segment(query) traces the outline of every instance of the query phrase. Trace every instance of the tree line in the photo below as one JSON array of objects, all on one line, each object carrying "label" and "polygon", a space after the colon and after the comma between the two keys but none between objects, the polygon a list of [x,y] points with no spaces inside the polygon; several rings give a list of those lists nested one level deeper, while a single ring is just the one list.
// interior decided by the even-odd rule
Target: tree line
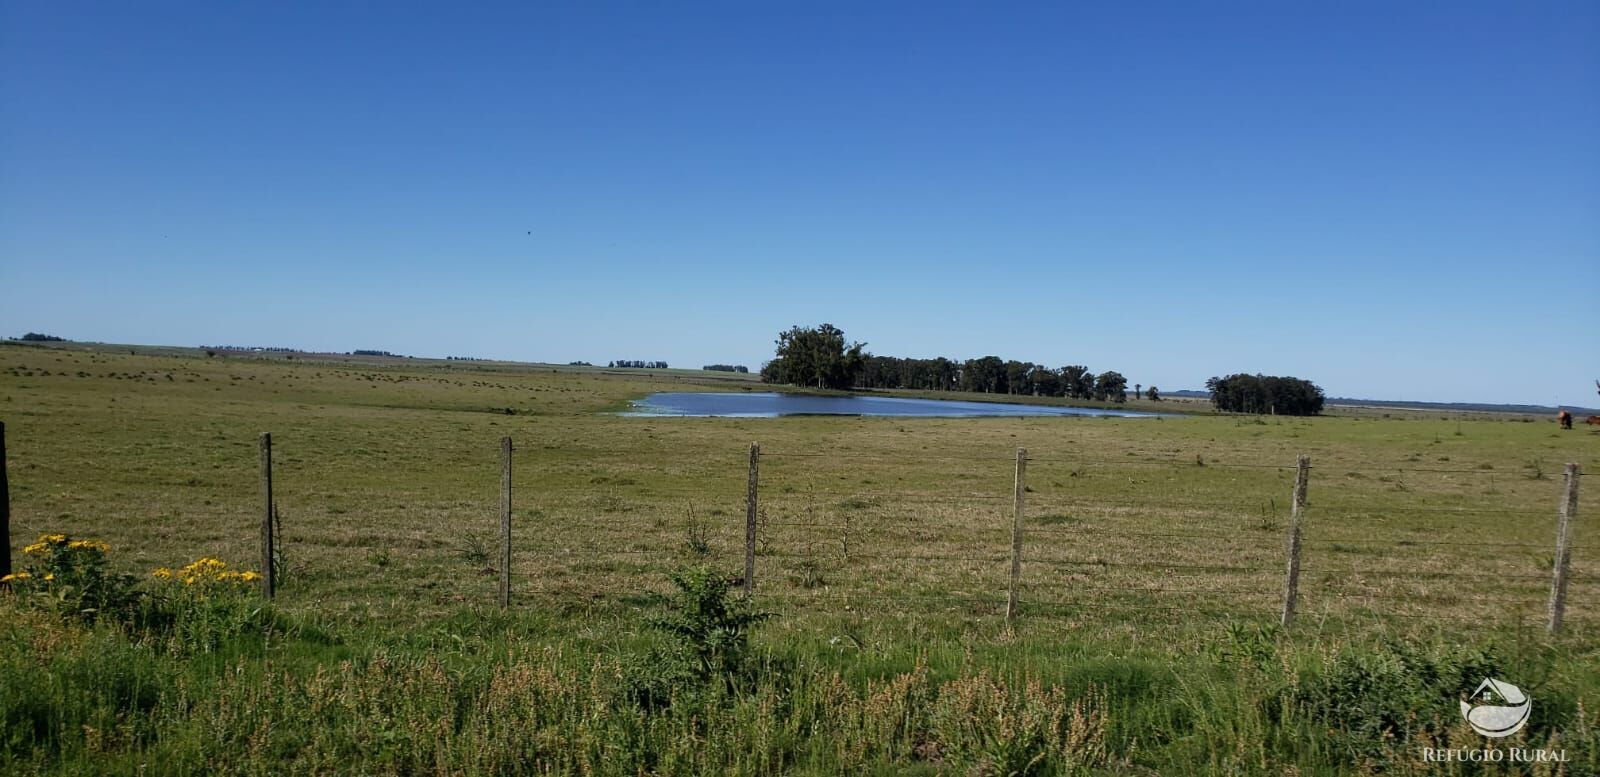
[{"label": "tree line", "polygon": [[716,364],[709,365],[704,365],[702,369],[708,371],[717,371],[739,373],[749,373],[748,367],[744,365]]},{"label": "tree line", "polygon": [[847,390],[854,387],[864,364],[864,343],[846,343],[843,331],[830,324],[825,323],[815,328],[794,327],[778,335],[776,358],[763,366],[761,374],[763,382],[779,383],[816,388]]},{"label": "tree line", "polygon": [[293,354],[306,353],[302,349],[282,347],[243,346],[231,345],[202,345],[198,346],[212,356],[218,351],[262,352],[275,353],[289,353]]},{"label": "tree line", "polygon": [[[865,343],[847,342],[843,332],[829,323],[812,328],[795,326],[779,335],[775,357],[762,368],[761,377],[764,382],[832,389],[906,389],[1058,397],[1126,402],[1128,381],[1121,373],[1109,370],[1095,375],[1085,365],[1069,365],[1060,368],[991,356],[960,360],[946,358],[918,359],[866,354]],[[1152,386],[1145,396],[1159,400],[1159,390]]]},{"label": "tree line", "polygon": [[668,369],[668,363],[664,361],[617,360],[608,363],[608,367],[613,368],[632,368],[655,369]]},{"label": "tree line", "polygon": [[[1008,360],[992,355],[959,361],[941,357],[922,359],[867,355],[856,381],[856,387],[876,389],[955,390],[980,393],[1074,398],[1121,402],[1127,399],[1128,381],[1121,373],[1113,370],[1095,374],[1085,365],[1069,365],[1058,368],[1028,361]],[[1150,398],[1159,398],[1157,390]]]},{"label": "tree line", "polygon": [[1230,412],[1303,416],[1321,414],[1326,399],[1323,390],[1309,381],[1295,377],[1254,375],[1240,373],[1221,377],[1213,377],[1205,383],[1213,405],[1219,410]]}]

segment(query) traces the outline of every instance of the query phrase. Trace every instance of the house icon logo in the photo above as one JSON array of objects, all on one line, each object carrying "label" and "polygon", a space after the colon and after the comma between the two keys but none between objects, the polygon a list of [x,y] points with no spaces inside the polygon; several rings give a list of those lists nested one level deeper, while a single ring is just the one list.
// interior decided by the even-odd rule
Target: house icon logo
[{"label": "house icon logo", "polygon": [[1468,724],[1481,735],[1496,738],[1508,736],[1517,732],[1528,722],[1532,702],[1519,687],[1503,681],[1490,678],[1482,681],[1469,700],[1460,701],[1461,714]]}]

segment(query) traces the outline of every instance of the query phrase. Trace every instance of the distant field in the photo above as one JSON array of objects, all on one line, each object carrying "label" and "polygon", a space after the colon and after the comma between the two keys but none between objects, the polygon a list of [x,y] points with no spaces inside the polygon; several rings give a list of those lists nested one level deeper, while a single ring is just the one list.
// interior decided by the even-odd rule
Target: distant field
[{"label": "distant field", "polygon": [[[763,588],[811,611],[836,614],[854,597],[929,596],[919,607],[985,614],[1005,599],[1013,451],[1029,449],[1029,525],[1025,600],[1091,601],[1072,619],[1121,620],[1114,604],[1150,604],[1149,588],[1193,591],[1181,603],[1265,615],[1275,608],[1293,462],[1302,451],[1313,457],[1312,506],[1307,516],[1307,606],[1333,616],[1404,611],[1477,617],[1514,594],[1529,619],[1541,612],[1561,463],[1571,460],[1600,473],[1600,434],[1508,420],[1263,419],[1213,416],[1123,421],[1103,419],[638,419],[605,414],[650,391],[752,385],[741,375],[380,359],[343,362],[200,356],[191,350],[156,356],[15,347],[1,348],[17,532],[71,531],[104,537],[122,549],[121,560],[134,568],[175,563],[188,554],[213,553],[243,564],[255,558],[256,434],[274,432],[278,462],[277,492],[293,574],[283,597],[408,617],[484,598],[494,586],[460,562],[463,543],[486,538],[496,523],[499,436],[515,439],[520,601],[611,601],[651,582],[650,573],[684,560],[686,531],[703,524],[717,556],[733,566],[741,558],[746,447],[763,445]],[[1516,576],[1515,587],[1462,586],[1416,575],[1467,572]],[[1578,553],[1576,582],[1591,587],[1600,573],[1600,553]],[[1509,553],[1471,554],[1473,542],[1527,544]],[[979,560],[908,562],[900,555],[961,556]],[[1591,597],[1575,596],[1576,617],[1596,616]],[[1600,505],[1600,488],[1588,488],[1582,503]],[[803,566],[813,587],[794,587]]]},{"label": "distant field", "polygon": [[[1404,633],[1449,641],[1484,629],[1538,632],[1547,598],[1562,464],[1600,474],[1600,433],[1558,430],[1553,421],[1414,413],[1294,419],[1198,415],[1159,419],[756,419],[625,418],[607,414],[652,391],[760,387],[750,376],[696,371],[608,370],[477,362],[216,356],[184,349],[0,346],[0,419],[6,423],[16,546],[43,532],[67,532],[110,542],[116,567],[138,575],[210,554],[247,569],[257,562],[257,434],[273,432],[286,565],[278,606],[334,627],[413,635],[494,603],[500,436],[516,441],[514,612],[537,620],[540,639],[614,652],[640,637],[629,624],[674,567],[699,563],[742,572],[747,448],[762,445],[757,603],[781,615],[762,631],[763,642],[863,677],[906,667],[919,651],[945,670],[971,663],[1061,678],[1054,645],[1101,655],[1182,655],[1223,638],[1227,628],[1271,625],[1280,604],[1289,493],[1297,454],[1313,458],[1296,649],[1322,654],[1344,644]],[[1600,559],[1593,517],[1600,514],[1600,480],[1583,477],[1563,670],[1575,672],[1596,656]],[[1021,617],[1013,629],[1003,619],[1009,569],[1013,461],[1017,447],[1029,451]],[[1592,673],[1573,692],[1600,706]]]}]

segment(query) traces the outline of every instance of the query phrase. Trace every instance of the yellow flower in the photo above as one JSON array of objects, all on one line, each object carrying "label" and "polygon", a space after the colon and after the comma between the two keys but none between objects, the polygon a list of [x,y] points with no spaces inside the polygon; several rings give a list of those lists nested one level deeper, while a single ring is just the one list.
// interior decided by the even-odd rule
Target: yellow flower
[{"label": "yellow flower", "polygon": [[154,570],[151,573],[153,577],[164,580],[173,578],[174,574],[172,568],[162,567]]},{"label": "yellow flower", "polygon": [[29,555],[43,555],[49,552],[50,549],[48,544],[41,542],[26,546],[23,550],[24,554]]},{"label": "yellow flower", "polygon": [[42,543],[58,543],[65,542],[67,538],[65,534],[52,534],[46,533],[40,535],[39,541]]},{"label": "yellow flower", "polygon": [[109,550],[109,545],[103,542],[88,540],[76,540],[69,543],[68,547],[74,549],[90,549],[105,552]]},{"label": "yellow flower", "polygon": [[20,571],[0,577],[0,583],[4,583],[28,579],[31,578],[31,574],[26,571]]},{"label": "yellow flower", "polygon": [[203,557],[184,567],[184,571],[189,574],[199,575],[214,574],[226,569],[226,563],[218,559],[210,557]]},{"label": "yellow flower", "polygon": [[241,574],[241,579],[246,582],[253,582],[258,581],[263,578],[260,573],[252,571],[248,571]]},{"label": "yellow flower", "polygon": [[47,582],[53,581],[55,579],[55,575],[52,573],[48,573],[44,576],[43,580]]}]

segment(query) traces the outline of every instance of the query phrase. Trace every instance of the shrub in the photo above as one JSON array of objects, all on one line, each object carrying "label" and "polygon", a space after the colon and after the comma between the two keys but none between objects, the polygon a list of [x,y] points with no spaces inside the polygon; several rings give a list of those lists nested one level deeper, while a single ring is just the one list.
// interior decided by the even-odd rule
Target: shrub
[{"label": "shrub", "polygon": [[1459,721],[1449,700],[1470,692],[1482,679],[1500,675],[1502,667],[1481,648],[1430,649],[1417,645],[1393,640],[1370,650],[1351,651],[1337,657],[1323,672],[1302,682],[1292,701],[1302,712],[1325,727],[1335,755],[1351,765],[1378,766],[1408,757],[1407,749],[1420,740],[1438,740]]},{"label": "shrub", "polygon": [[977,674],[956,678],[941,685],[931,713],[933,741],[941,755],[967,767],[968,774],[1030,775],[1043,773],[1068,774],[1081,772],[1106,760],[1106,717],[1094,692],[1070,702],[1063,687],[1047,687],[1032,679],[1019,686],[994,677],[985,669]]},{"label": "shrub", "polygon": [[747,600],[728,598],[733,581],[703,566],[674,571],[669,577],[678,591],[667,612],[650,616],[646,622],[650,628],[668,635],[672,643],[665,649],[657,648],[641,663],[633,661],[624,667],[629,693],[642,707],[655,708],[666,706],[679,694],[692,694],[714,680],[721,680],[729,690],[746,685],[755,675],[755,667],[749,652],[749,636],[755,626],[770,617],[769,613],[756,612]]},{"label": "shrub", "polygon": [[201,558],[180,569],[160,568],[153,571],[155,590],[145,610],[144,627],[167,632],[170,638],[169,649],[175,653],[205,653],[215,651],[234,639],[246,635],[263,635],[275,626],[274,616],[253,594],[253,585],[262,577],[255,571],[229,571],[226,563],[216,558]]},{"label": "shrub", "polygon": [[138,600],[133,577],[109,573],[105,557],[110,547],[106,543],[87,539],[74,539],[67,534],[47,533],[22,550],[29,561],[24,569],[0,579],[0,583],[9,584],[22,602],[54,611],[62,617],[91,623],[104,616],[123,619],[132,612]]}]

